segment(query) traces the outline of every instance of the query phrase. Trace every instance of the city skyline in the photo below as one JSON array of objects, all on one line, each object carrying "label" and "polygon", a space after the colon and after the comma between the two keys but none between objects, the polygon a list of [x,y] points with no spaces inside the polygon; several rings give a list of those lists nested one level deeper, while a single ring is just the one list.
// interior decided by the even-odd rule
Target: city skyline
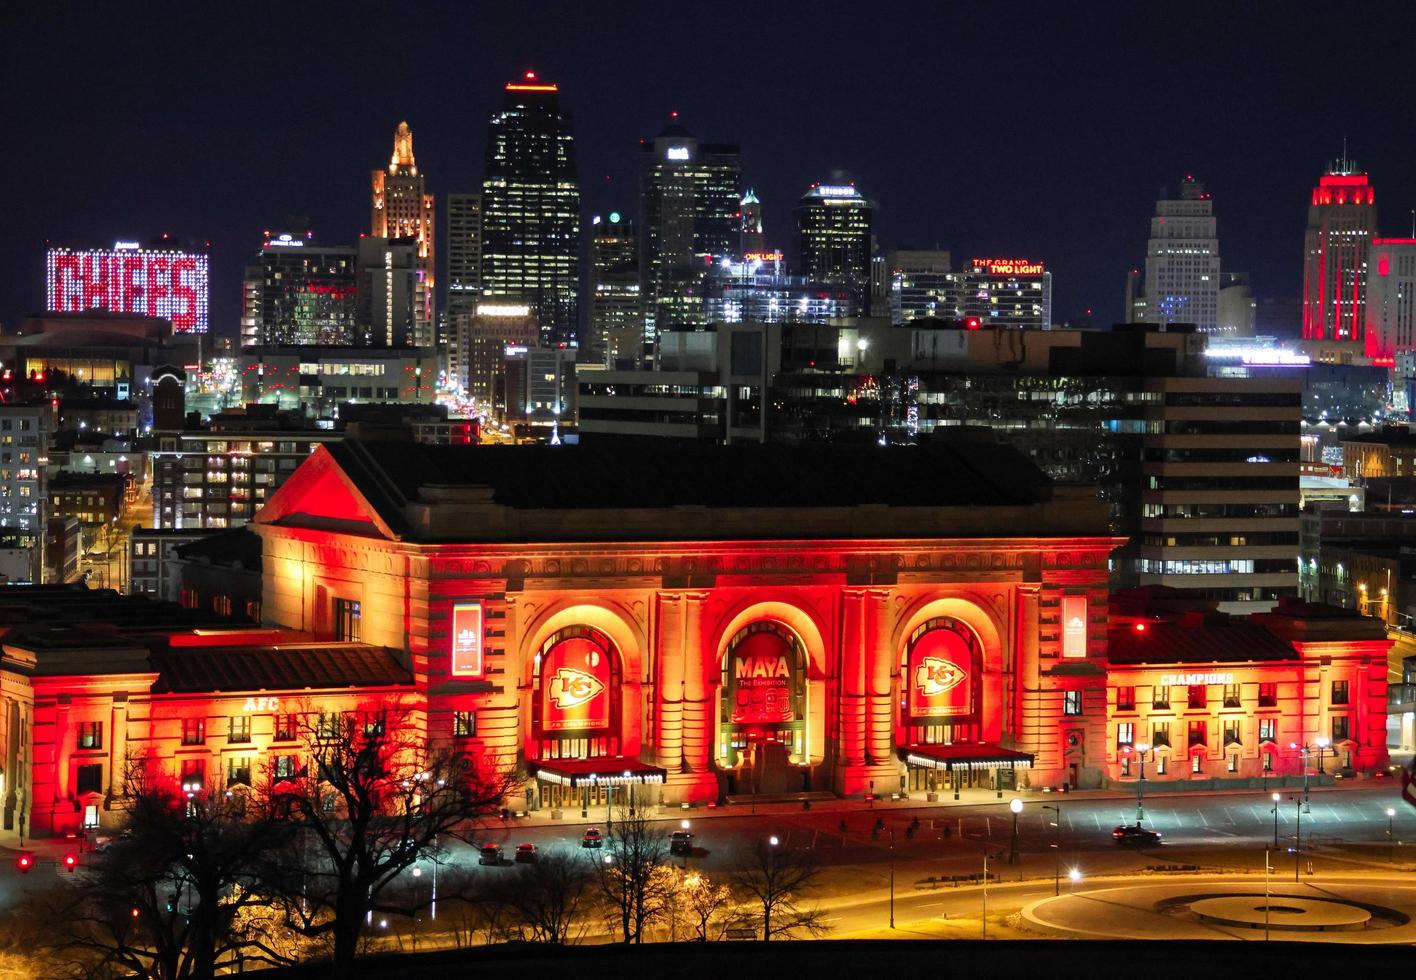
[{"label": "city skyline", "polygon": [[[790,246],[793,204],[814,180],[854,179],[871,194],[882,251],[912,246],[1039,257],[1057,276],[1056,319],[1075,320],[1089,307],[1099,325],[1118,318],[1121,279],[1144,249],[1144,223],[1158,188],[1189,172],[1206,182],[1222,215],[1226,267],[1248,270],[1258,299],[1296,300],[1301,290],[1303,207],[1315,173],[1348,141],[1350,153],[1383,189],[1384,236],[1404,232],[1416,189],[1402,127],[1411,87],[1400,80],[1373,87],[1357,102],[1304,75],[1303,68],[1332,43],[1374,65],[1399,64],[1389,30],[1369,38],[1322,38],[1297,21],[1230,13],[1208,39],[1216,77],[1177,85],[1150,77],[1128,38],[1143,26],[1123,7],[1086,21],[1050,13],[1018,14],[1018,44],[1002,56],[981,42],[990,19],[963,8],[920,15],[962,39],[948,59],[886,57],[910,49],[909,18],[873,25],[857,48],[828,14],[802,22],[803,43],[784,44],[798,25],[790,11],[755,15],[751,51],[709,54],[695,48],[688,24],[670,11],[649,22],[631,5],[608,14],[525,19],[489,10],[476,15],[481,56],[468,62],[456,39],[474,14],[430,6],[427,20],[442,26],[421,62],[396,80],[359,73],[374,40],[318,9],[302,11],[276,31],[255,11],[235,15],[253,39],[251,58],[206,44],[199,13],[142,24],[145,14],[123,16],[201,83],[163,100],[143,94],[169,72],[116,59],[103,43],[107,13],[33,13],[10,26],[20,56],[5,69],[16,94],[8,130],[35,133],[44,209],[25,210],[3,253],[14,274],[0,291],[0,319],[8,325],[41,307],[43,243],[91,245],[161,233],[212,242],[212,328],[221,335],[235,332],[240,271],[259,246],[259,232],[291,215],[308,217],[325,243],[351,242],[367,222],[367,166],[387,156],[390,129],[405,118],[418,136],[420,166],[437,196],[478,189],[485,119],[505,82],[530,68],[556,80],[575,123],[585,215],[617,209],[637,219],[637,140],[662,129],[673,111],[700,137],[742,145],[744,182],[763,200],[768,245]],[[312,78],[347,80],[349,96],[334,101],[277,100],[257,114],[235,112],[256,97],[255,72],[304,90]],[[928,123],[974,100],[1001,113],[997,127],[943,127]],[[816,57],[848,60],[807,89],[797,83]],[[1095,57],[1078,65],[1058,54],[1086,32]],[[184,161],[165,180],[134,184],[156,161]],[[69,73],[32,60],[64,41]],[[1008,82],[1000,96],[974,80],[993,76],[1005,57]],[[103,78],[106,111],[91,109],[91,84]],[[609,44],[640,52],[639,58],[597,58]],[[1271,38],[1262,64],[1247,56],[1259,35]],[[305,51],[306,28],[317,28],[326,43]],[[103,146],[102,164],[80,150]]]}]

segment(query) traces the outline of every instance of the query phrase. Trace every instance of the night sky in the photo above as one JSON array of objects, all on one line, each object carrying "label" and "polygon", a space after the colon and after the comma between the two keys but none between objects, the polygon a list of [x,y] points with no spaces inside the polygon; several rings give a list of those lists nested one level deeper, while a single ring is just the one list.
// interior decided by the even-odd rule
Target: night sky
[{"label": "night sky", "polygon": [[673,109],[701,140],[741,143],[745,178],[764,202],[768,243],[793,252],[791,206],[815,180],[852,178],[875,203],[881,248],[947,246],[959,257],[988,254],[1041,258],[1054,273],[1056,321],[1074,319],[1091,307],[1099,324],[1119,317],[1126,270],[1142,263],[1155,192],[1190,172],[1207,183],[1215,201],[1224,269],[1250,272],[1260,300],[1297,297],[1307,196],[1326,161],[1339,155],[1346,134],[1353,158],[1373,175],[1383,234],[1409,234],[1416,193],[1415,5],[1232,4],[984,3],[879,4],[566,2],[466,3],[58,3],[39,0],[0,11],[0,116],[12,204],[0,248],[0,321],[8,326],[43,305],[43,244],[100,245],[162,233],[212,242],[212,329],[235,332],[242,267],[253,258],[263,229],[305,215],[323,243],[349,243],[369,227],[369,170],[388,162],[395,125],[406,118],[413,128],[417,161],[438,197],[479,186],[486,122],[504,83],[530,67],[561,86],[562,106],[573,113],[585,210],[637,212],[638,141],[661,130]]}]

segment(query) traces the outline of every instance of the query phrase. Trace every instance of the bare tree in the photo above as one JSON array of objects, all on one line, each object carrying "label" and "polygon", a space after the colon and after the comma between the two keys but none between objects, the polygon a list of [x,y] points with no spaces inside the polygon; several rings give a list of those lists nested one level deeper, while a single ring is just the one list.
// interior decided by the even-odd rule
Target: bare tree
[{"label": "bare tree", "polygon": [[288,951],[269,941],[269,934],[247,928],[250,909],[267,905],[270,899],[259,878],[262,855],[281,844],[286,830],[260,794],[239,792],[215,793],[191,784],[184,788],[157,773],[147,760],[133,762],[127,772],[127,808],[118,837],[63,889],[53,920],[63,924],[62,934],[53,939],[53,948],[83,976],[134,975],[162,980],[205,980],[214,976],[219,966],[240,961],[282,966],[293,961]]},{"label": "bare tree", "polygon": [[666,829],[648,818],[642,809],[632,813],[626,807],[618,812],[606,835],[601,861],[596,864],[601,895],[605,899],[612,922],[626,944],[643,942],[645,928],[663,915],[673,892],[672,877],[662,874],[669,856],[669,835]]},{"label": "bare tree", "polygon": [[728,886],[714,883],[697,870],[683,873],[680,883],[679,895],[692,927],[695,941],[707,942],[720,940],[732,920],[731,913],[734,905],[732,891]]},{"label": "bare tree", "polygon": [[299,930],[309,936],[333,935],[332,977],[351,977],[365,920],[374,913],[412,916],[428,902],[402,884],[402,875],[442,838],[470,840],[479,819],[498,810],[518,779],[515,770],[479,772],[471,760],[428,743],[413,709],[402,703],[372,704],[358,712],[304,714],[301,728],[310,763],[305,770],[281,780],[274,797],[299,835],[295,844],[284,852],[282,883],[288,909]]},{"label": "bare tree", "polygon": [[527,941],[566,945],[583,925],[583,913],[594,899],[595,876],[588,863],[578,856],[553,852],[542,855],[537,862],[520,866],[516,873],[500,883],[498,899],[510,912],[518,938]]},{"label": "bare tree", "polygon": [[756,912],[761,911],[762,941],[804,933],[817,938],[828,931],[820,908],[803,908],[799,903],[804,893],[812,888],[821,869],[809,851],[780,847],[774,838],[770,841],[758,841],[751,851],[748,865],[732,875],[733,886],[743,903],[753,907],[752,920],[756,920]]}]

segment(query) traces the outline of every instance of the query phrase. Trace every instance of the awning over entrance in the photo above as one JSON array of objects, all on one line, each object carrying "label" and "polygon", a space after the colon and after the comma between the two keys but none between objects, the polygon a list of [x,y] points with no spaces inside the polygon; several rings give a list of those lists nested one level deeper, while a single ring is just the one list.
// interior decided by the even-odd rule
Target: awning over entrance
[{"label": "awning over entrance", "polygon": [[667,770],[641,762],[637,757],[616,757],[531,761],[529,764],[538,780],[570,787],[664,784]]},{"label": "awning over entrance", "polygon": [[982,742],[914,746],[905,751],[905,760],[908,765],[949,771],[1030,768],[1033,763],[1033,755],[999,746],[995,744]]}]

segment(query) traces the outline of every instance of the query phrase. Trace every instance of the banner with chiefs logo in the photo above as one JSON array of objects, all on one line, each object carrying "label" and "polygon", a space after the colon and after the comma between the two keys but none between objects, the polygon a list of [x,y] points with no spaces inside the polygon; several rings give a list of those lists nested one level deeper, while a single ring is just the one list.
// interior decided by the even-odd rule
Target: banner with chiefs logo
[{"label": "banner with chiefs logo", "polygon": [[927,631],[911,647],[908,660],[907,707],[909,715],[914,718],[963,718],[974,714],[974,678],[976,673],[975,652],[965,636],[945,626]]},{"label": "banner with chiefs logo", "polygon": [[555,644],[543,657],[540,670],[541,698],[541,727],[544,732],[605,730],[611,728],[612,678],[611,654],[591,639],[584,637],[569,637]]},{"label": "banner with chiefs logo", "polygon": [[797,721],[797,706],[800,683],[800,667],[795,646],[787,637],[773,629],[763,629],[749,633],[734,645],[728,656],[726,681],[730,724],[770,725]]}]

